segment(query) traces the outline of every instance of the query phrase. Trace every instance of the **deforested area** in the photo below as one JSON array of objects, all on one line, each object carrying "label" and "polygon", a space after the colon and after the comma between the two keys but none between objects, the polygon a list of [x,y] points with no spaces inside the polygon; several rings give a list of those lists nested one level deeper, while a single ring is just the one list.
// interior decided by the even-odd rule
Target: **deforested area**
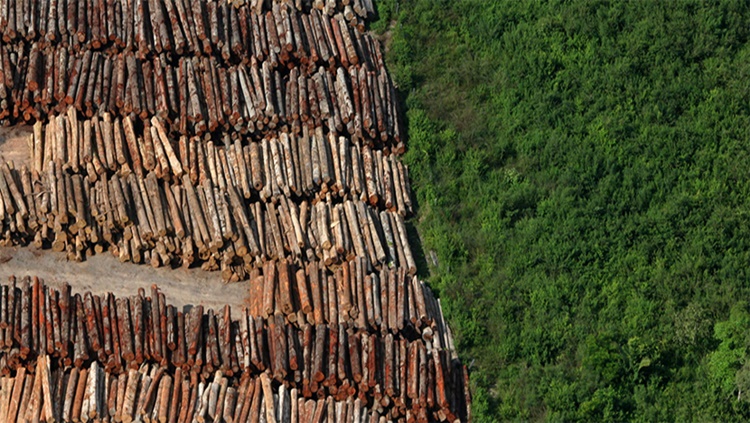
[{"label": "deforested area", "polygon": [[409,168],[401,159],[407,149],[401,105],[385,62],[382,42],[368,30],[378,15],[372,0],[112,0],[0,0],[0,278],[0,420],[10,422],[134,422],[187,423],[472,421],[469,371],[459,358],[440,300],[419,273],[420,251],[410,223],[416,211]]}]

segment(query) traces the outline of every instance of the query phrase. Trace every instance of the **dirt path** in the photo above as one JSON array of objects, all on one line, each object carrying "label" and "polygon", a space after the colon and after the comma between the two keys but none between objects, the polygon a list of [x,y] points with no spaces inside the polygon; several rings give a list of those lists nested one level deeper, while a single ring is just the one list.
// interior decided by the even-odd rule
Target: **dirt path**
[{"label": "dirt path", "polygon": [[228,304],[233,307],[233,315],[243,304],[248,293],[247,282],[223,285],[218,272],[206,272],[199,269],[184,269],[154,268],[147,265],[137,265],[130,263],[120,263],[117,259],[106,253],[88,258],[82,263],[68,262],[63,253],[56,253],[49,250],[39,250],[33,247],[0,247],[0,281],[6,283],[10,275],[23,276],[27,275],[38,276],[51,286],[58,286],[67,281],[76,293],[88,291],[99,294],[111,292],[118,296],[135,295],[139,287],[149,290],[152,284],[156,283],[165,295],[168,302],[179,307],[187,305],[202,305],[215,308]]}]

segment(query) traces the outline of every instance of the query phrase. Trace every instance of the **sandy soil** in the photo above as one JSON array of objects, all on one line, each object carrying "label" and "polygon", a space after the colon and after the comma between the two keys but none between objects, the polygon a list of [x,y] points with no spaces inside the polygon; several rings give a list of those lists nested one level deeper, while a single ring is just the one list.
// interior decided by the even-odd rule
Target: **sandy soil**
[{"label": "sandy soil", "polygon": [[25,164],[28,166],[29,155],[28,142],[28,137],[33,132],[30,126],[21,125],[12,127],[0,127],[0,159],[4,162],[8,162],[12,161],[18,169]]},{"label": "sandy soil", "polygon": [[232,305],[235,316],[243,304],[248,292],[248,282],[223,285],[218,272],[206,272],[199,269],[179,269],[161,268],[155,269],[151,266],[122,263],[110,254],[104,254],[91,257],[80,263],[67,261],[64,253],[56,253],[49,250],[39,250],[34,247],[0,247],[0,281],[6,283],[10,275],[21,277],[27,275],[40,277],[51,286],[58,286],[67,281],[76,292],[90,291],[97,294],[111,292],[118,296],[127,296],[136,294],[141,287],[149,291],[152,284],[156,283],[165,295],[168,302],[179,307],[187,305],[202,305],[216,309],[226,304]]}]

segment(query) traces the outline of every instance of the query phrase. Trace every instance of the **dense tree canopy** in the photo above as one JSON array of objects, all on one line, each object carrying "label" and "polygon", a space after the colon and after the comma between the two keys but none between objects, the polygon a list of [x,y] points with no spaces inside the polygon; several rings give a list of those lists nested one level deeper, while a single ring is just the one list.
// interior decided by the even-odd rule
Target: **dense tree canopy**
[{"label": "dense tree canopy", "polygon": [[750,419],[750,43],[750,3],[736,1],[618,2],[581,0],[542,2],[530,0],[383,0],[378,3],[380,18],[373,28],[387,36],[389,65],[404,100],[409,136],[407,156],[420,209],[415,224],[430,262],[428,278],[441,295],[464,361],[471,364],[476,421],[534,420],[737,421]]}]

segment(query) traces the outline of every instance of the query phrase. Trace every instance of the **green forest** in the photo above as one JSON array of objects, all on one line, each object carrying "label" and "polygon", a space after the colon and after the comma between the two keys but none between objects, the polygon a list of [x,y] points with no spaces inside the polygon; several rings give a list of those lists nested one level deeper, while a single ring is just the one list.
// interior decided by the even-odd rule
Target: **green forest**
[{"label": "green forest", "polygon": [[746,421],[750,419],[750,89],[750,3],[741,1],[693,1],[379,0],[377,21],[370,27],[385,39],[389,69],[399,90],[408,138],[406,157],[419,210],[412,223],[421,240],[422,275],[440,294],[463,361],[471,370],[474,421]]}]

